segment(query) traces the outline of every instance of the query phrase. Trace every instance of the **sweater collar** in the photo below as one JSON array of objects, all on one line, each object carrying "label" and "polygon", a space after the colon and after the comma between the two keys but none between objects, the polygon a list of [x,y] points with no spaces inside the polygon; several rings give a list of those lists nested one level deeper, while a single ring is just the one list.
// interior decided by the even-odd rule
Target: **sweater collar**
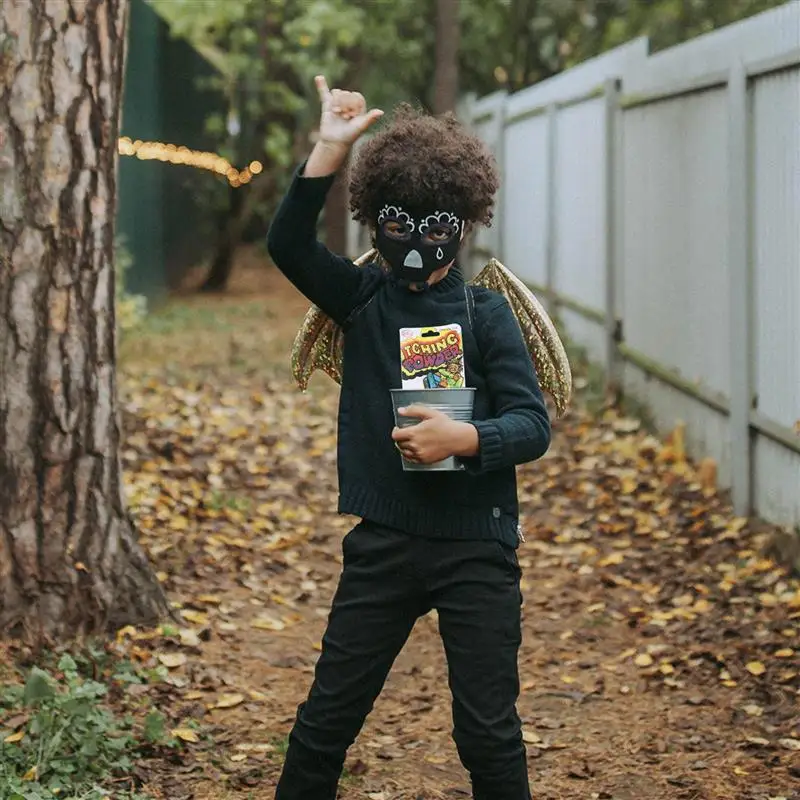
[{"label": "sweater collar", "polygon": [[[463,274],[458,264],[454,263],[450,268],[444,278],[432,285],[426,284],[422,289],[412,290],[416,293],[420,294],[448,292],[461,286],[464,284]],[[392,276],[390,280],[408,291],[412,291],[406,281],[396,279]]]}]

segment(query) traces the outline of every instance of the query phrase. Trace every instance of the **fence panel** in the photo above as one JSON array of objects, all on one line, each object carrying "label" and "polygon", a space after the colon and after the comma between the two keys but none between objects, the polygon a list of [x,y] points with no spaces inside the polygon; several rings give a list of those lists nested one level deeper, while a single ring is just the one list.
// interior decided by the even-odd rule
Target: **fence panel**
[{"label": "fence panel", "polygon": [[[755,80],[752,90],[753,214],[752,234],[755,384],[758,411],[790,429],[800,418],[800,70],[794,69]],[[768,517],[800,519],[800,456],[759,435],[755,444],[755,503]]]},{"label": "fence panel", "polygon": [[718,392],[728,392],[729,370],[726,357],[728,339],[729,301],[727,265],[727,171],[726,154],[727,120],[725,91],[714,91],[631,110],[623,115],[625,150],[623,168],[625,202],[623,284],[624,335],[626,342],[649,357],[678,370],[687,379],[705,383]]},{"label": "fence panel", "polygon": [[[800,525],[800,437],[792,433],[800,419],[800,0],[651,56],[637,51],[638,44],[608,54],[506,99],[500,254],[530,284],[552,286],[567,333],[620,376],[626,389],[646,404],[662,431],[684,422],[690,453],[716,459],[721,486],[733,484],[735,505],[787,525]],[[590,89],[606,84],[608,96],[592,98]],[[558,109],[553,117],[542,113],[547,107]],[[612,311],[604,331],[601,318]]]},{"label": "fence panel", "polygon": [[[730,298],[727,265],[727,111],[725,91],[716,90],[627,110],[622,120],[625,145],[622,168],[624,204],[623,243],[621,272],[623,332],[626,344],[653,361],[717,393],[727,394],[730,381],[728,350]],[[707,454],[718,460],[721,478],[727,482],[730,473],[727,418],[684,394],[666,388],[629,362],[623,372],[626,387],[650,405],[657,421],[685,421],[691,450]]]},{"label": "fence panel", "polygon": [[[606,313],[607,252],[606,247],[606,100],[602,96],[559,109],[555,122],[554,265],[553,274],[555,291],[602,315]],[[601,363],[606,364],[606,340],[601,319],[592,319],[569,308],[560,308],[559,313],[571,338],[586,349],[590,357]]]},{"label": "fence panel", "polygon": [[515,168],[505,171],[502,184],[502,213],[494,224],[502,227],[503,256],[509,268],[525,281],[540,286],[547,284],[548,187],[548,121],[546,115],[541,114],[511,124],[506,128],[504,148],[506,163],[513,164]]}]

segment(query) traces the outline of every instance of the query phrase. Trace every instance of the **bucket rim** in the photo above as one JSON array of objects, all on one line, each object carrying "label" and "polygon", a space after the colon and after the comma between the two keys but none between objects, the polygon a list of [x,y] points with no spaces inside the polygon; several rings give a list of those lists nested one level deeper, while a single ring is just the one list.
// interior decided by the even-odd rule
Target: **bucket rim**
[{"label": "bucket rim", "polygon": [[396,393],[429,392],[435,392],[439,393],[444,392],[476,392],[476,387],[449,387],[447,388],[391,388],[389,392]]}]

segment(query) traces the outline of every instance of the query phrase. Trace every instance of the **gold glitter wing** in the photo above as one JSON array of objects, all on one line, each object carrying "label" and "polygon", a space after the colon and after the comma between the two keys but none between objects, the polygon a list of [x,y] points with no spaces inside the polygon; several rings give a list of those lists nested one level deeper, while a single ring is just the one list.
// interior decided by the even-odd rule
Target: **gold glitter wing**
[{"label": "gold glitter wing", "polygon": [[541,388],[552,396],[559,418],[565,412],[572,394],[572,378],[570,364],[563,344],[556,328],[543,306],[527,286],[495,258],[491,258],[484,268],[470,283],[490,289],[503,295],[508,302],[521,328],[525,342],[536,369]]},{"label": "gold glitter wing", "polygon": [[[570,399],[572,390],[571,370],[563,344],[553,323],[546,311],[526,285],[493,257],[470,283],[498,292],[506,298],[519,324],[539,378],[542,389],[552,396],[559,417],[564,414]],[[341,383],[343,348],[343,330],[316,306],[311,306],[294,341],[291,359],[292,374],[300,390],[305,391],[311,376],[316,369],[322,370],[337,383]],[[371,262],[382,263],[377,251],[372,249],[354,261],[358,267]]]},{"label": "gold glitter wing", "polygon": [[[335,322],[314,304],[308,311],[294,341],[291,358],[292,374],[301,391],[305,391],[311,376],[315,370],[320,369],[332,378],[336,383],[340,384],[343,353],[343,331]],[[380,263],[377,249],[372,249],[355,260],[357,267],[372,262]]]}]

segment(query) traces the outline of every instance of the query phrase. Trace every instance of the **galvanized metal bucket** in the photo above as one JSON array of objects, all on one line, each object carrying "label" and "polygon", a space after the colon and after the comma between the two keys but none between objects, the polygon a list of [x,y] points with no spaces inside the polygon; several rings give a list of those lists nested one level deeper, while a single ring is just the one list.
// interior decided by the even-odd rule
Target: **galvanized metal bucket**
[{"label": "galvanized metal bucket", "polygon": [[[450,418],[461,421],[471,421],[473,414],[475,388],[459,388],[457,389],[391,389],[396,426],[402,428],[419,424],[420,418],[402,416],[398,414],[398,409],[414,405],[423,405],[446,414]],[[421,464],[410,462],[401,456],[404,471],[459,471],[465,468],[455,456],[430,464]]]}]

